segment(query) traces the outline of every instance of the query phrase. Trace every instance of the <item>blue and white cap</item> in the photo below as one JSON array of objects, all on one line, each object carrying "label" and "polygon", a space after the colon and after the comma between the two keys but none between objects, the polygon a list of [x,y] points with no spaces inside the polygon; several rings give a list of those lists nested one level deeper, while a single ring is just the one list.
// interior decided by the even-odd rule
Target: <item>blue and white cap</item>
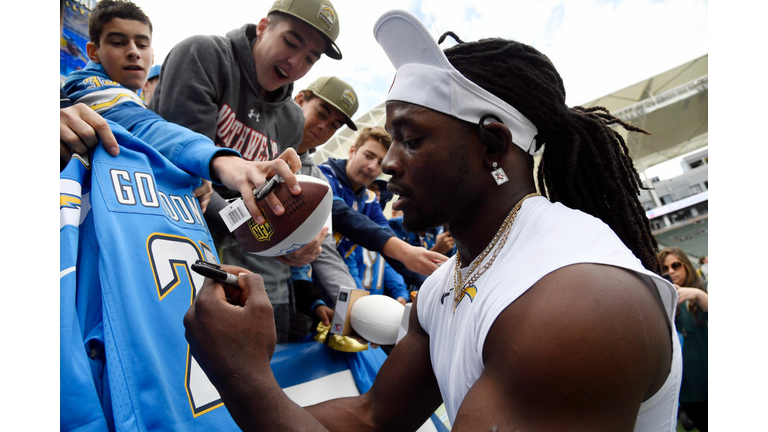
[{"label": "blue and white cap", "polygon": [[530,154],[534,154],[536,150],[535,139],[537,132],[536,126],[514,107],[466,78],[452,66],[443,52],[424,26],[416,17],[405,11],[394,10],[385,13],[379,18],[374,27],[374,36],[396,69],[396,74],[387,97],[387,101],[400,101],[418,105],[473,123],[477,124],[484,115],[491,114],[499,118],[512,134],[513,142],[519,147]]}]

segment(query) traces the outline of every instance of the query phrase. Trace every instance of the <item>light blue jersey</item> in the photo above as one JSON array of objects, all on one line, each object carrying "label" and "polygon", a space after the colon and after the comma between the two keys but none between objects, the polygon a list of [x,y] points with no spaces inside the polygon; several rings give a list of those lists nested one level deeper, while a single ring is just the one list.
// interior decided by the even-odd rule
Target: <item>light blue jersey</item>
[{"label": "light blue jersey", "polygon": [[61,429],[104,430],[238,430],[215,389],[191,355],[184,334],[183,317],[205,279],[189,269],[196,259],[216,261],[216,251],[193,190],[202,183],[200,178],[182,171],[147,144],[116,124],[109,122],[120,147],[120,155],[112,158],[99,144],[91,154],[91,159],[74,157],[61,174],[60,289],[60,387]]}]

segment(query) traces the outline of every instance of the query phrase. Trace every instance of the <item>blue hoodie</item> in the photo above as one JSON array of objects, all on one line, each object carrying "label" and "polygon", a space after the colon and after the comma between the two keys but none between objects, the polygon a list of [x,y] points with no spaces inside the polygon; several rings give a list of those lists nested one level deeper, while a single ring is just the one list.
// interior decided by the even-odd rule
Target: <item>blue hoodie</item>
[{"label": "blue hoodie", "polygon": [[[370,251],[381,252],[385,243],[392,237],[396,237],[395,232],[391,229],[375,194],[364,187],[355,193],[346,173],[347,160],[331,158],[319,167],[328,180],[334,196],[332,211],[332,219],[337,245],[337,249],[347,264],[353,277],[359,282],[366,277],[360,269],[365,273],[366,266],[363,261],[363,250],[358,245]],[[389,265],[398,273],[402,273],[408,270],[402,262],[382,254]]]},{"label": "blue hoodie", "polygon": [[134,135],[153,147],[178,167],[188,172],[218,183],[218,179],[212,178],[210,170],[210,163],[213,157],[224,154],[240,156],[239,152],[229,149],[216,147],[210,139],[203,135],[176,124],[167,121],[154,112],[148,109],[136,93],[114,81],[107,75],[102,65],[90,61],[83,70],[75,71],[68,75],[63,88],[72,103],[83,103],[90,107],[105,118],[118,123]]},{"label": "blue hoodie", "polygon": [[347,258],[354,250],[358,244],[367,249],[380,252],[387,240],[396,235],[389,226],[387,219],[383,214],[377,198],[374,193],[363,187],[356,194],[351,186],[346,171],[347,159],[330,159],[318,166],[329,181],[333,194],[332,220],[337,243],[337,249],[343,258]]}]

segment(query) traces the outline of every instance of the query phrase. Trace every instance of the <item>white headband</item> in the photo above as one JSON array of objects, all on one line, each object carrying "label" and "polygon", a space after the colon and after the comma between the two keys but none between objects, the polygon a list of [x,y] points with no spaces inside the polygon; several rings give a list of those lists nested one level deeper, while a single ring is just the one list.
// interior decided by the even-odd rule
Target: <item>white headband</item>
[{"label": "white headband", "polygon": [[394,81],[387,97],[387,101],[401,101],[418,105],[473,123],[477,124],[484,115],[491,114],[499,118],[512,133],[513,142],[519,147],[530,154],[534,154],[536,150],[535,139],[537,132],[536,126],[514,107],[469,80],[453,67],[443,52],[420,21],[408,12],[397,10],[387,12],[379,18],[374,27],[374,35],[393,65],[397,69]]}]

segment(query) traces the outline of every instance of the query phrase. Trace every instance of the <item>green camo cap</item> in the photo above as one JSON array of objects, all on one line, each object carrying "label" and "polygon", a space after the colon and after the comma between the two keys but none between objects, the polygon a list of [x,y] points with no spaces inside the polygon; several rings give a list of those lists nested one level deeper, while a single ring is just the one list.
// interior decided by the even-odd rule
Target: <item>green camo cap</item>
[{"label": "green camo cap", "polygon": [[326,76],[319,78],[310,84],[306,89],[311,91],[317,96],[333,106],[343,113],[347,119],[346,124],[353,130],[358,130],[352,118],[359,106],[358,98],[352,86],[337,77]]},{"label": "green camo cap", "polygon": [[325,53],[328,57],[339,60],[342,56],[340,50],[335,43],[340,30],[337,12],[329,0],[276,0],[268,13],[281,12],[298,18],[316,28],[323,35],[327,42]]}]

